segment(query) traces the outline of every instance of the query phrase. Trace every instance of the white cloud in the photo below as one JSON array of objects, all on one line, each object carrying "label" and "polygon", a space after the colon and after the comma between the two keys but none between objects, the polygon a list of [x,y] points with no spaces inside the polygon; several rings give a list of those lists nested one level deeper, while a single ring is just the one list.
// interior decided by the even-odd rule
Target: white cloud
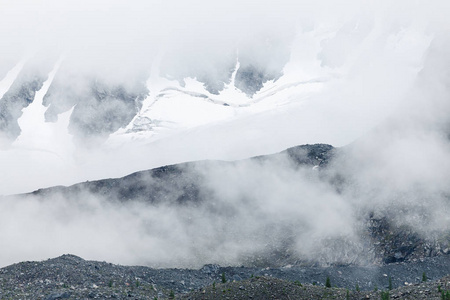
[{"label": "white cloud", "polygon": [[[187,211],[199,220],[186,227],[182,209],[173,210],[163,207],[107,206],[100,198],[85,203],[90,209],[66,201],[38,203],[33,202],[3,203],[0,238],[13,246],[3,263],[58,255],[62,250],[90,258],[105,259],[125,263],[184,264],[187,259],[200,265],[204,260],[235,263],[254,246],[259,250],[263,248],[264,229],[283,219],[280,226],[307,226],[307,236],[323,237],[344,234],[353,237],[353,212],[359,208],[421,206],[428,197],[445,193],[449,169],[447,133],[449,109],[448,72],[448,1],[220,1],[0,1],[0,38],[5,46],[0,48],[0,78],[29,54],[50,52],[67,55],[62,67],[71,86],[84,85],[85,76],[96,76],[106,81],[132,84],[135,76],[149,73],[155,57],[162,52],[174,73],[190,73],[192,68],[208,74],[225,65],[224,58],[232,60],[236,47],[258,62],[272,61],[276,68],[285,57],[273,60],[273,56],[290,48],[289,63],[284,67],[286,83],[321,78],[320,87],[304,93],[302,84],[295,87],[301,92],[284,94],[288,99],[275,108],[263,102],[255,111],[241,110],[230,120],[175,132],[158,140],[131,142],[117,148],[107,144],[93,149],[75,148],[70,139],[52,124],[44,124],[46,141],[34,139],[40,145],[51,144],[54,154],[30,147],[25,135],[11,148],[0,152],[0,160],[3,171],[0,177],[0,194],[17,193],[57,184],[69,184],[90,179],[121,176],[134,171],[182,161],[205,159],[235,159],[278,151],[297,144],[323,142],[340,146],[356,141],[350,148],[351,160],[343,163],[339,171],[355,180],[346,195],[339,195],[320,183],[312,183],[301,174],[272,166],[268,172],[255,165],[218,172],[210,169],[210,185],[232,210],[239,210],[241,197],[252,199],[234,224],[203,211]],[[432,230],[449,222],[444,213],[447,208],[443,196],[430,197],[426,212],[440,220],[421,227]],[[196,247],[190,248],[193,241],[201,246],[224,247],[230,255],[220,261],[224,249],[199,254]],[[17,235],[29,237],[40,250],[32,253],[17,240]],[[313,252],[316,246],[300,242],[303,234],[294,235],[300,251]],[[195,120],[177,110],[176,119],[189,123]],[[163,236],[146,227],[156,223],[167,234]],[[279,50],[269,51],[262,46],[274,41]],[[31,123],[27,135],[36,138],[32,131],[35,127]],[[16,215],[35,222],[18,222]],[[68,210],[74,210],[73,216],[65,219]],[[9,80],[6,76],[0,87],[7,86]],[[167,252],[179,260],[170,262]],[[216,241],[217,227],[223,230]],[[48,232],[51,239],[39,239]],[[203,234],[191,237],[207,227]],[[175,242],[184,246],[175,249]],[[256,210],[264,219],[253,214]],[[120,222],[109,222],[116,217]],[[68,121],[65,115],[60,122]]]}]

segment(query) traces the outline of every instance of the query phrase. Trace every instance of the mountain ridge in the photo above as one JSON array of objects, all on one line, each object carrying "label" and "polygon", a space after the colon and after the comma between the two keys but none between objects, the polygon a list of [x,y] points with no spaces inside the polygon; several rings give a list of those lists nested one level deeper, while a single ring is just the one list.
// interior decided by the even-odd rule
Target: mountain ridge
[{"label": "mountain ridge", "polygon": [[[313,184],[330,188],[338,195],[345,195],[351,183],[338,169],[341,156],[347,159],[348,148],[337,148],[324,144],[315,144],[293,147],[279,153],[237,161],[201,161],[165,166],[149,170],[136,172],[124,177],[85,182],[66,187],[62,186],[36,190],[30,193],[14,196],[19,198],[29,198],[33,201],[52,201],[61,198],[77,204],[81,199],[100,198],[104,206],[113,203],[129,205],[140,203],[149,209],[165,207],[178,211],[180,220],[186,218],[183,208],[201,213],[206,208],[205,216],[224,218],[224,222],[228,222],[237,211],[232,205],[244,205],[250,195],[231,192],[231,196],[222,195],[217,184],[211,185],[211,174],[224,174],[236,172],[237,176],[248,176],[240,171],[254,168],[269,175],[273,172],[283,177],[286,170],[289,177],[296,176]],[[244,264],[259,266],[282,266],[287,264],[302,265],[346,265],[387,264],[405,261],[414,261],[425,257],[445,255],[450,253],[446,231],[425,237],[413,228],[397,225],[394,211],[381,214],[368,209],[361,211],[355,222],[357,239],[340,234],[317,241],[310,240],[311,245],[316,248],[315,253],[304,256],[295,252],[295,243],[291,240],[296,236],[295,232],[289,233],[292,228],[286,227],[287,235],[282,234],[272,242],[262,247],[261,252],[248,253],[239,260]],[[228,189],[240,189],[238,183],[231,182]],[[281,224],[274,223],[275,228],[287,226],[280,220]],[[270,231],[263,234],[267,238],[273,237]],[[289,182],[299,180],[292,178]]]}]

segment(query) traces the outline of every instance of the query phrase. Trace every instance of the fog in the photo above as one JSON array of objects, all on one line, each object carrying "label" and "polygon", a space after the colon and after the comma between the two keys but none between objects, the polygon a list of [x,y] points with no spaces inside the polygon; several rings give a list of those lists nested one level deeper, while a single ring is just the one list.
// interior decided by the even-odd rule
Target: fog
[{"label": "fog", "polygon": [[450,160],[449,155],[450,148],[448,132],[449,90],[448,71],[449,61],[447,55],[441,52],[449,45],[447,38],[437,37],[431,44],[427,52],[423,68],[418,75],[415,85],[400,103],[394,114],[367,135],[359,139],[347,147],[348,151],[347,155],[337,167],[352,178],[352,185],[350,189],[356,196],[354,201],[376,211],[385,213],[391,210],[399,213],[395,217],[400,224],[406,224],[423,233],[430,234],[435,231],[448,230],[450,220],[448,216],[449,205],[447,180]]},{"label": "fog", "polygon": [[[6,248],[3,264],[10,263],[24,258],[33,259],[42,259],[43,255],[52,256],[70,252],[85,258],[110,261],[125,264],[142,264],[158,267],[200,267],[206,263],[219,263],[223,265],[237,265],[265,261],[270,254],[277,253],[314,260],[318,258],[312,254],[321,250],[324,263],[340,261],[351,262],[367,262],[360,248],[347,250],[354,255],[350,257],[335,252],[333,248],[324,248],[327,239],[334,238],[358,239],[352,223],[352,208],[328,185],[319,180],[318,173],[309,169],[297,168],[284,156],[266,161],[244,161],[234,164],[215,163],[211,165],[206,162],[186,167],[186,171],[199,173],[198,183],[201,190],[198,202],[180,204],[171,200],[178,197],[182,191],[171,190],[169,181],[161,188],[167,192],[157,204],[151,204],[140,201],[119,202],[96,193],[81,192],[76,199],[60,193],[42,197],[14,198],[2,201],[1,219],[3,229],[0,237],[4,243],[12,246]],[[24,241],[35,246],[15,248]],[[157,179],[145,178],[149,183]],[[15,215],[20,210],[20,216]]]},{"label": "fog", "polygon": [[[5,46],[0,49],[0,96],[11,94],[30,73],[41,77],[33,102],[17,109],[18,126],[12,137],[2,138],[0,194],[17,194],[55,185],[68,185],[88,180],[123,176],[133,172],[175,163],[208,159],[233,160],[277,152],[298,144],[327,143],[341,147],[339,154],[327,170],[317,172],[309,167],[299,168],[283,157],[264,162],[247,161],[216,168],[202,164],[194,171],[202,173],[201,187],[210,194],[210,201],[180,206],[164,203],[119,202],[86,192],[76,202],[60,194],[47,199],[27,198],[1,199],[0,207],[0,238],[6,246],[0,252],[0,266],[24,260],[43,259],[69,253],[86,258],[125,264],[142,264],[159,267],[198,267],[207,263],[239,265],[265,257],[289,246],[289,254],[307,260],[318,260],[324,263],[365,263],[371,260],[366,241],[362,240],[365,218],[372,213],[378,216],[388,215],[400,226],[407,226],[424,237],[439,235],[450,227],[447,179],[450,175],[449,114],[449,22],[446,14],[449,4],[444,1],[365,1],[243,1],[127,1],[0,1],[0,38]],[[262,105],[222,108],[227,118],[193,127],[162,128],[155,138],[122,140],[118,132],[133,122],[135,116],[148,102],[158,84],[187,89],[194,78],[208,95],[219,97],[235,79],[236,93],[251,104],[265,87],[278,82],[283,87],[295,84],[296,94],[279,94],[276,105],[262,101]],[[248,84],[247,73],[261,74],[261,86]],[[337,177],[346,178],[338,189],[328,179]],[[300,85],[296,82],[312,80],[316,85]],[[192,113],[193,120],[207,111]],[[182,107],[175,113],[189,116]]]}]

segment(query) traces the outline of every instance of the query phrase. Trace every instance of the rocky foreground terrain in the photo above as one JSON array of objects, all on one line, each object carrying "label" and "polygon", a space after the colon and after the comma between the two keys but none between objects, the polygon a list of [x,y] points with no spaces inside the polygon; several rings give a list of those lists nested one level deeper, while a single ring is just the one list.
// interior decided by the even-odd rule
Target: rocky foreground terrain
[{"label": "rocky foreground terrain", "polygon": [[217,265],[206,265],[199,270],[185,269],[156,269],[140,266],[121,266],[105,262],[89,261],[73,255],[65,255],[39,262],[23,262],[0,269],[0,299],[44,299],[48,300],[63,299],[189,299],[450,299],[450,272],[450,256],[443,256],[425,259],[407,263],[396,263],[378,267],[331,267],[327,268],[313,267],[257,268],[239,267],[221,267]]},{"label": "rocky foreground terrain", "polygon": [[[317,242],[313,257],[294,252],[293,238],[303,241],[299,234],[308,227],[284,226],[297,229],[279,240],[279,230],[266,238],[275,238],[267,247],[254,252],[248,259],[243,258],[237,263],[222,262],[222,266],[212,264],[184,269],[158,269],[140,266],[122,266],[104,262],[88,261],[73,255],[67,255],[41,262],[23,262],[0,269],[0,299],[7,299],[193,299],[443,299],[450,300],[450,237],[447,226],[441,224],[427,235],[416,226],[399,223],[399,215],[408,220],[411,215],[415,224],[427,225],[434,215],[427,210],[433,202],[429,198],[420,199],[419,206],[409,202],[404,205],[398,204],[394,193],[384,210],[361,206],[356,224],[357,239],[341,240],[339,236]],[[247,160],[234,162],[204,161],[161,167],[156,169],[138,172],[121,178],[80,183],[69,187],[54,187],[12,197],[16,201],[29,200],[41,202],[49,202],[64,198],[67,203],[74,203],[89,196],[104,199],[104,204],[126,205],[130,203],[139,203],[141,208],[157,208],[163,204],[175,210],[180,207],[194,211],[206,206],[201,216],[209,214],[214,222],[221,218],[227,221],[226,209],[211,209],[213,204],[227,204],[233,197],[224,198],[208,184],[212,170],[232,170],[231,174],[239,174],[236,170],[250,165],[272,172],[288,169],[288,174],[295,177],[298,172],[305,175],[300,179],[329,186],[338,195],[353,192],[359,200],[372,189],[357,190],[358,179],[345,169],[348,150],[334,148],[329,145],[317,144],[294,147],[278,154],[257,157]],[[206,246],[194,245],[200,250],[210,251],[210,247],[217,247],[217,241]],[[446,213],[448,197],[443,195],[440,211]],[[257,228],[246,237],[260,233],[261,228]],[[234,224],[238,217],[227,223],[225,229]],[[273,224],[280,226],[283,219],[276,219]],[[245,227],[237,226],[238,232],[245,232]],[[219,177],[221,185],[226,183],[225,177]],[[402,199],[410,199],[411,195],[406,192]],[[178,261],[178,266],[192,261]],[[223,240],[237,237],[224,235]],[[224,252],[222,243],[218,249]],[[241,208],[244,202],[238,201]],[[236,186],[231,183],[230,190]],[[215,230],[215,235],[222,233]],[[358,244],[351,242],[364,241]],[[177,216],[182,219],[184,214]]]}]

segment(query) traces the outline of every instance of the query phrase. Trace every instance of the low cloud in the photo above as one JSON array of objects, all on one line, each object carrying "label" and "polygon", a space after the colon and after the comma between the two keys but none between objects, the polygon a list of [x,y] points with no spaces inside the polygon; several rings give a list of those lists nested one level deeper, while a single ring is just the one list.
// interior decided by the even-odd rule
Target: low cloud
[{"label": "low cloud", "polygon": [[[360,237],[365,218],[371,213],[380,216],[388,215],[400,226],[407,226],[425,237],[445,230],[450,226],[447,179],[450,174],[448,59],[448,4],[442,1],[431,4],[419,1],[414,4],[404,1],[366,5],[350,1],[341,2],[283,1],[277,4],[232,1],[216,3],[197,1],[164,3],[135,1],[124,4],[117,1],[76,2],[34,1],[2,1],[0,33],[8,47],[1,48],[0,77],[7,78],[9,70],[25,57],[31,57],[26,63],[42,66],[38,70],[51,70],[60,54],[66,57],[48,88],[49,96],[39,94],[47,107],[46,118],[62,123],[42,125],[51,133],[51,126],[64,124],[66,130],[71,112],[81,103],[99,103],[119,93],[129,95],[141,106],[146,94],[146,81],[158,58],[159,74],[181,83],[187,77],[195,77],[214,93],[227,83],[239,57],[255,70],[263,70],[271,81],[282,73],[300,80],[320,78],[324,88],[293,106],[213,125],[183,132],[152,143],[132,143],[113,149],[93,143],[84,148],[73,145],[66,131],[65,137],[49,135],[58,151],[50,152],[41,148],[43,141],[19,140],[0,155],[5,174],[1,179],[0,193],[21,192],[55,184],[67,184],[88,179],[125,175],[134,171],[176,162],[209,158],[232,159],[278,151],[298,143],[315,142],[346,144],[327,172],[298,168],[284,157],[263,162],[256,160],[212,167],[202,163],[195,171],[203,174],[202,189],[211,196],[203,202],[181,206],[168,203],[147,204],[136,201],[120,202],[84,191],[76,200],[61,194],[44,199],[31,197],[16,199],[4,198],[0,203],[0,238],[4,243],[0,264],[4,265],[22,260],[42,259],[70,252],[88,259],[166,267],[171,266],[198,267],[205,263],[240,264],[290,248],[288,255],[330,263],[365,263],[367,246]],[[122,119],[119,115],[102,138],[128,123],[133,116],[128,114]],[[94,110],[79,113],[94,124],[100,110],[93,104]],[[114,111],[124,111],[124,103],[111,101],[102,106]],[[50,59],[35,59],[52,48]],[[22,137],[33,136],[33,125]],[[179,191],[168,192],[168,197],[174,197]],[[87,100],[76,93],[93,96]],[[99,84],[92,93],[92,82]]]}]

